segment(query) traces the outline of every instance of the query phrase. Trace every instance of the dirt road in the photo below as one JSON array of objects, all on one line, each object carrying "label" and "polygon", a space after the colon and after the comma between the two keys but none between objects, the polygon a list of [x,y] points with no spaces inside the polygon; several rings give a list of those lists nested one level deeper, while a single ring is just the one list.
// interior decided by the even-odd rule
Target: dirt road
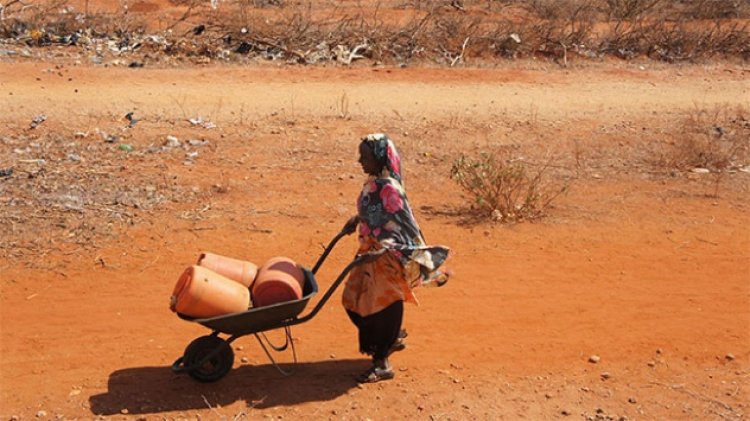
[{"label": "dirt road", "polygon": [[[32,63],[0,63],[0,168],[15,167],[14,175],[0,179],[0,217],[13,245],[0,258],[0,418],[160,418],[469,419],[743,419],[750,403],[750,222],[747,173],[736,172],[718,181],[698,173],[670,177],[645,165],[650,150],[694,109],[749,107],[749,70],[732,65],[674,67],[603,64],[565,70],[538,65],[490,70],[398,69],[381,68],[339,69],[209,67],[130,69]],[[403,152],[408,191],[428,241],[452,247],[449,265],[457,274],[445,288],[419,291],[420,307],[407,307],[408,350],[393,356],[398,376],[393,381],[358,387],[353,377],[368,365],[357,351],[355,332],[339,304],[340,290],[315,319],[293,330],[300,361],[290,378],[276,372],[251,336],[235,341],[235,368],[217,384],[200,384],[171,372],[169,367],[192,339],[208,332],[173,315],[166,304],[177,276],[205,250],[261,262],[274,255],[287,255],[309,267],[351,213],[362,180],[355,154],[358,138],[374,130],[389,133]],[[532,156],[549,150],[561,154],[561,171],[573,174],[571,189],[541,222],[510,225],[465,220],[469,201],[449,178],[450,164],[459,154],[507,146]],[[93,242],[76,242],[74,226],[87,226],[83,211],[63,228],[41,210],[23,213],[43,195],[86,195],[84,207],[110,217],[109,223],[91,228]],[[121,188],[179,192],[179,196],[147,207],[132,205],[126,218],[96,201],[100,194],[92,176]],[[355,239],[346,238],[317,276],[322,289],[327,288],[355,251]],[[208,144],[151,154],[169,135]],[[28,168],[44,152],[60,158],[53,170],[40,175]],[[31,192],[26,202],[13,199],[33,175],[50,183]],[[212,129],[186,121],[198,116],[217,125]],[[140,121],[129,129],[122,117],[130,111]],[[80,182],[62,183],[62,173],[78,173]],[[48,118],[34,130],[28,124],[41,112]],[[116,147],[125,143],[133,148],[131,155]],[[107,145],[106,134],[116,134],[118,141]]]},{"label": "dirt road", "polygon": [[17,118],[39,110],[61,120],[91,116],[92,110],[117,115],[124,109],[137,110],[149,117],[210,112],[216,120],[235,120],[240,109],[250,119],[276,112],[284,112],[289,116],[337,116],[342,113],[366,118],[399,116],[438,118],[489,118],[499,115],[509,115],[516,118],[534,115],[545,120],[590,118],[605,121],[642,116],[645,110],[661,113],[672,113],[686,108],[710,106],[716,104],[746,104],[750,89],[747,69],[717,66],[676,69],[657,64],[596,68],[588,70],[562,71],[548,65],[535,68],[498,70],[398,69],[253,68],[219,67],[145,70],[116,68],[93,71],[85,67],[64,67],[56,69],[54,65],[24,64],[15,63],[4,69],[2,79],[4,118]]}]

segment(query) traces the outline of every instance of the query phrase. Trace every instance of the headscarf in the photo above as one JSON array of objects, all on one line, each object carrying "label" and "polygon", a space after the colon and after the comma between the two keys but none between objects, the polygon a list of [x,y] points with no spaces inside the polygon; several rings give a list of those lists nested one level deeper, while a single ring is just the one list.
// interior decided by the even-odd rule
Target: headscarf
[{"label": "headscarf", "polygon": [[382,169],[379,175],[370,175],[365,183],[357,204],[360,221],[360,241],[364,241],[369,236],[374,237],[381,246],[397,257],[404,267],[408,283],[411,288],[421,285],[441,285],[447,281],[447,275],[437,270],[448,257],[449,249],[443,246],[428,246],[415,219],[404,190],[400,157],[393,141],[384,134],[379,133],[366,136],[363,141],[373,152]]}]

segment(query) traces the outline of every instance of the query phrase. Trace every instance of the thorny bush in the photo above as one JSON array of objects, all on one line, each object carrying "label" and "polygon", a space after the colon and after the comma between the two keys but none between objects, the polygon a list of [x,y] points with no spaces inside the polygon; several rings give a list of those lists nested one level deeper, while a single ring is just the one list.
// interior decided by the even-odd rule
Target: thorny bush
[{"label": "thorny bush", "polygon": [[482,217],[495,219],[495,221],[512,223],[524,220],[534,220],[544,216],[554,200],[569,189],[570,184],[566,182],[559,184],[549,181],[546,175],[550,165],[550,161],[536,167],[522,159],[481,152],[477,157],[462,155],[455,160],[451,169],[451,178],[473,198],[472,208]]}]

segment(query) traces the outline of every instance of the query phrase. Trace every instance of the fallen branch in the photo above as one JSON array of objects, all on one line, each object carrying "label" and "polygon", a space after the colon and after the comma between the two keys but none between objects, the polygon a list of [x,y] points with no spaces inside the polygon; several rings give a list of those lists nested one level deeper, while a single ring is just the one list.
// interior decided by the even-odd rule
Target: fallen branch
[{"label": "fallen branch", "polygon": [[466,37],[462,45],[460,53],[454,57],[453,57],[452,53],[448,51],[448,50],[441,46],[444,52],[444,57],[450,61],[450,67],[454,67],[458,62],[463,60],[464,54],[468,43],[471,37]]},{"label": "fallen branch", "polygon": [[293,55],[303,62],[306,62],[306,58],[302,53],[295,51],[289,49],[273,42],[258,38],[254,37],[248,38],[253,42],[264,45],[272,47],[280,50],[289,55]]},{"label": "fallen branch", "polygon": [[358,45],[350,52],[349,56],[345,61],[346,65],[350,65],[353,60],[365,58],[365,57],[357,53],[361,50],[364,50],[369,48],[369,43],[365,43],[363,44]]},{"label": "fallen branch", "polygon": [[567,68],[567,47],[564,42],[560,42],[560,44],[563,50],[563,61],[562,66],[566,68]]}]

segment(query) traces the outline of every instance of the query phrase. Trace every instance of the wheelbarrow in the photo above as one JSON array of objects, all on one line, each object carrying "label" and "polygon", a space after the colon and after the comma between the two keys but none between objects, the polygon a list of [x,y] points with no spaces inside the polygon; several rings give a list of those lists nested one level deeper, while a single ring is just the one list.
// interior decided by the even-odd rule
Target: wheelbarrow
[{"label": "wheelbarrow", "polygon": [[[313,309],[303,317],[299,317],[306,307],[311,298],[317,294],[318,288],[315,275],[333,248],[341,238],[354,232],[354,227],[348,225],[331,240],[311,271],[302,267],[305,281],[301,299],[250,309],[246,311],[208,318],[194,318],[178,313],[179,317],[188,321],[198,323],[212,330],[212,334],[199,337],[191,342],[186,348],[183,355],[172,364],[172,372],[177,373],[186,373],[196,380],[202,382],[214,382],[225,376],[232,368],[234,361],[234,353],[230,344],[242,336],[253,334],[276,369],[285,376],[290,374],[277,364],[268,348],[278,351],[284,351],[291,344],[294,362],[298,362],[291,334],[291,327],[311,320],[322,308],[352,268],[367,261],[371,261],[383,253],[385,249],[358,255],[347,265]],[[285,333],[285,344],[275,347],[263,332],[282,328]],[[220,334],[230,335],[224,339]]]}]

